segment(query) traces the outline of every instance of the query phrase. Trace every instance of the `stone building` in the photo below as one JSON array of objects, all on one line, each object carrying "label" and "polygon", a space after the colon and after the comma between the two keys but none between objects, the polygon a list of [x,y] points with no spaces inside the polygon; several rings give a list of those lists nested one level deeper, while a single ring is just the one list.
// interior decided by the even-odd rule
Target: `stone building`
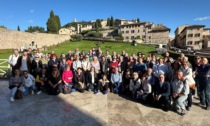
[{"label": "stone building", "polygon": [[68,28],[62,28],[59,30],[59,34],[69,35],[73,35],[76,34],[76,30],[75,27],[70,27]]},{"label": "stone building", "polygon": [[210,47],[210,45],[208,43],[208,37],[210,34],[210,29],[206,28],[205,27],[204,29],[205,25],[182,25],[184,26],[177,27],[177,29],[175,31],[175,46],[180,47],[191,47],[196,50],[199,50]]},{"label": "stone building", "polygon": [[138,38],[140,37],[142,39],[143,43],[154,43],[167,44],[169,41],[169,35],[170,29],[165,26],[161,24],[156,25],[148,22],[138,22],[140,23],[136,23],[128,24],[120,25],[120,26],[118,30],[118,34],[122,34],[124,38],[124,41],[129,41],[129,42],[133,41],[136,37]]}]

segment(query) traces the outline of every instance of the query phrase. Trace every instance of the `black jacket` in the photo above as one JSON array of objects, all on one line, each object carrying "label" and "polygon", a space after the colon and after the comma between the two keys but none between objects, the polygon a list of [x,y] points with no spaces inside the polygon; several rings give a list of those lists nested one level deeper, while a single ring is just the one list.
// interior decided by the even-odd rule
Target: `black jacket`
[{"label": "black jacket", "polygon": [[164,82],[162,86],[162,88],[159,83],[156,83],[154,87],[154,93],[155,97],[157,95],[167,96],[166,97],[170,96],[171,92],[171,90],[170,83],[166,82]]}]

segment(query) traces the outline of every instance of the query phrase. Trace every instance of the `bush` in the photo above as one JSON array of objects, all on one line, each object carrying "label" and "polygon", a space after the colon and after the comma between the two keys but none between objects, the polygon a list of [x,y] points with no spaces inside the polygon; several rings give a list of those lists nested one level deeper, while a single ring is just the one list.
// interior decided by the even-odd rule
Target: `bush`
[{"label": "bush", "polygon": [[81,41],[83,38],[84,37],[80,34],[74,34],[76,35],[71,35],[71,41]]},{"label": "bush", "polygon": [[99,38],[103,37],[103,34],[99,32],[98,32],[90,31],[92,32],[89,32],[85,35],[88,37],[92,37]]},{"label": "bush", "polygon": [[122,34],[118,34],[120,35],[114,37],[116,41],[117,40],[122,41],[124,40],[124,36],[123,38]]}]

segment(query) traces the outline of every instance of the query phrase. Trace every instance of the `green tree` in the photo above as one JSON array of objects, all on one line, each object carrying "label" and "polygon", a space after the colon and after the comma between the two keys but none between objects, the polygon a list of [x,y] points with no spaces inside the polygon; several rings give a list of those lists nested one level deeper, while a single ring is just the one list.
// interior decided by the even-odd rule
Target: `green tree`
[{"label": "green tree", "polygon": [[137,22],[140,22],[140,20],[141,19],[137,18]]},{"label": "green tree", "polygon": [[107,18],[107,26],[110,26],[110,18]]},{"label": "green tree", "polygon": [[36,26],[29,26],[27,30],[24,31],[26,32],[30,32],[31,33],[35,32],[44,33],[45,31],[46,30],[42,27]]},{"label": "green tree", "polygon": [[18,24],[17,30],[20,31],[20,28]]},{"label": "green tree", "polygon": [[102,20],[98,19],[97,18],[96,23],[99,29],[100,28],[102,27],[101,22],[101,21]]},{"label": "green tree", "polygon": [[1,25],[0,24],[0,28],[4,28],[7,29],[5,26]]},{"label": "green tree", "polygon": [[114,26],[114,19],[112,15],[110,21],[110,26]]},{"label": "green tree", "polygon": [[58,25],[55,19],[53,18],[49,18],[47,22],[47,32],[50,33],[57,33],[58,31]]},{"label": "green tree", "polygon": [[47,23],[47,32],[50,33],[58,33],[58,32],[61,27],[60,19],[59,16],[53,14],[55,13],[52,11],[50,13],[50,17],[48,19],[46,25]]}]

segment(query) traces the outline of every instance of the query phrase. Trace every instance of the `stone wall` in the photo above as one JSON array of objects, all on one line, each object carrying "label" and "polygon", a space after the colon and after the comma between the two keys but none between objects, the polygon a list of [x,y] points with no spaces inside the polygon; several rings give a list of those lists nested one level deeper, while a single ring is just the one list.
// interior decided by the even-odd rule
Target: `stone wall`
[{"label": "stone wall", "polygon": [[0,28],[0,49],[4,49],[19,48],[25,46],[29,46],[30,43],[31,45],[33,41],[35,46],[36,45],[38,46],[36,47],[49,46],[54,45],[60,43],[61,43],[67,40],[70,40],[70,35],[60,35],[56,34],[38,33],[30,33],[17,31],[5,29],[4,28]]}]

